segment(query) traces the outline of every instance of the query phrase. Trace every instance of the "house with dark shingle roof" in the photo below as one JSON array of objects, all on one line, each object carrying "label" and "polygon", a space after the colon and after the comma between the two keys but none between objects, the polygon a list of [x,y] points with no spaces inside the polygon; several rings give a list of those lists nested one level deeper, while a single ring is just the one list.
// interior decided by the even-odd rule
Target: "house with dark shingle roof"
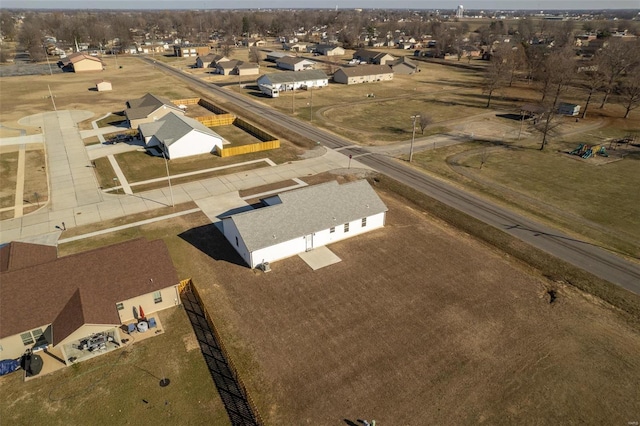
[{"label": "house with dark shingle roof", "polygon": [[384,65],[395,60],[395,57],[387,53],[364,49],[361,49],[356,51],[353,55],[353,59],[356,59],[366,63],[380,65]]},{"label": "house with dark shingle roof", "polygon": [[389,81],[393,79],[393,69],[388,65],[359,65],[357,66],[340,68],[334,73],[333,78],[334,82],[348,85],[353,84],[382,81]]},{"label": "house with dark shingle roof", "polygon": [[383,227],[385,223],[387,207],[365,179],[340,185],[335,181],[285,192],[263,200],[264,207],[224,217],[222,222],[224,235],[229,242],[251,268],[282,259]]},{"label": "house with dark shingle roof", "polygon": [[224,141],[222,137],[198,121],[191,118],[180,115],[169,113],[160,119],[150,123],[144,123],[139,126],[141,138],[149,149],[155,147],[169,159],[173,159],[208,153],[213,153],[217,149],[221,149]]},{"label": "house with dark shingle roof", "polygon": [[[28,350],[45,349],[68,365],[71,353],[89,356],[95,355],[79,347],[80,342],[92,336],[101,336],[105,341],[104,351],[116,349],[121,341],[120,325],[135,319],[138,307],[142,306],[147,316],[180,303],[177,287],[179,280],[165,243],[161,240],[149,241],[141,238],[59,258],[56,247],[25,243],[13,242],[0,248],[1,269],[0,274],[0,353],[3,359],[16,359]],[[142,253],[153,254],[150,258]]]},{"label": "house with dark shingle roof", "polygon": [[140,124],[152,122],[157,120],[169,113],[173,112],[180,115],[184,115],[184,111],[169,100],[149,93],[140,98],[131,100],[126,102],[127,107],[125,113],[131,129],[137,129]]}]

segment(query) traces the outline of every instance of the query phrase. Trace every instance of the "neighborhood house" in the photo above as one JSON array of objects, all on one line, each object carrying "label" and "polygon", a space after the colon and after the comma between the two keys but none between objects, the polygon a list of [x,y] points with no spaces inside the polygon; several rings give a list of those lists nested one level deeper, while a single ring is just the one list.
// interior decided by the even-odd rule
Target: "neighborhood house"
[{"label": "neighborhood house", "polygon": [[144,123],[139,126],[141,138],[145,143],[148,150],[153,154],[164,155],[169,159],[173,159],[213,152],[222,148],[223,138],[213,131],[194,119],[173,113],[169,113],[160,119],[150,123]]},{"label": "neighborhood house", "polygon": [[258,87],[262,93],[272,97],[279,97],[279,92],[307,88],[324,87],[328,85],[328,76],[321,70],[307,70],[303,71],[289,71],[262,75],[257,80]]},{"label": "neighborhood house", "polygon": [[170,112],[180,115],[184,115],[184,111],[167,99],[163,98],[148,93],[139,99],[130,100],[126,102],[127,108],[125,112],[129,125],[133,129],[137,129],[140,124],[153,122],[163,117]]},{"label": "neighborhood house", "polygon": [[361,83],[392,80],[394,74],[392,68],[387,65],[359,65],[361,66],[339,68],[339,70],[334,73],[333,78],[334,82],[348,85]]},{"label": "neighborhood house", "polygon": [[276,60],[276,64],[278,68],[286,70],[299,71],[311,69],[315,66],[315,62],[305,58],[301,57],[283,57]]},{"label": "neighborhood house", "polygon": [[229,242],[251,268],[288,257],[379,228],[384,227],[387,207],[365,179],[340,185],[335,181],[303,188],[287,192],[262,200],[264,207],[224,217],[222,222],[224,235]]},{"label": "neighborhood house", "polygon": [[65,58],[59,63],[64,71],[71,71],[76,73],[80,72],[97,71],[101,71],[104,69],[105,65],[102,60],[96,57],[80,53],[73,53]]},{"label": "neighborhood house", "polygon": [[[0,352],[2,359],[16,359],[29,350],[36,351],[44,349],[66,365],[121,347],[121,325],[137,319],[139,307],[148,315],[181,303],[177,289],[179,281],[166,245],[162,240],[149,241],[140,238],[110,246],[58,258],[56,247],[19,242],[13,242],[0,248]],[[96,346],[84,346],[87,341],[95,342]],[[152,261],[145,254],[152,254]]]}]

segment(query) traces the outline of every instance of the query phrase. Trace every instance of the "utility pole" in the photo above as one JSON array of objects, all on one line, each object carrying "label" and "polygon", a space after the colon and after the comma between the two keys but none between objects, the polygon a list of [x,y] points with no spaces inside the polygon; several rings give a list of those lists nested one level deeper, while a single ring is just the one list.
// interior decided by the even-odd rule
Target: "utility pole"
[{"label": "utility pole", "polygon": [[49,69],[51,77],[52,75],[52,70],[51,65],[49,61],[49,55],[46,46],[44,46],[45,55]]},{"label": "utility pole", "polygon": [[54,110],[54,111],[58,111],[57,110],[55,103],[54,98],[51,91],[50,86],[51,85],[48,85],[48,89],[50,94],[50,98],[51,98]]},{"label": "utility pole", "polygon": [[311,91],[310,104],[310,122],[312,122],[313,118],[313,110],[312,112],[313,104],[313,89],[310,85],[309,90]]},{"label": "utility pole", "polygon": [[293,88],[292,105],[292,115],[296,114],[295,113],[295,81],[293,84]]},{"label": "utility pole", "polygon": [[175,206],[173,194],[172,190],[170,174],[169,173],[168,163],[164,150],[164,146],[162,151],[164,160],[165,160],[166,171],[168,180],[169,187],[171,200],[171,206],[173,207]]},{"label": "utility pole", "polygon": [[416,120],[421,116],[416,114],[410,117],[413,119],[413,126],[411,143],[410,148],[409,161],[411,164],[413,155],[413,150],[415,138],[415,132]]}]

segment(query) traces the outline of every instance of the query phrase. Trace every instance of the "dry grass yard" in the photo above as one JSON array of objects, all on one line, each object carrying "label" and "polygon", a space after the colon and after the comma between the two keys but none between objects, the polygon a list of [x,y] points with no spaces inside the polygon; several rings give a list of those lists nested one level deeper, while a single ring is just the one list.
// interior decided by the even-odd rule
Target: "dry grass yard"
[{"label": "dry grass yard", "polygon": [[536,421],[542,423],[625,422],[639,413],[636,384],[640,378],[640,331],[617,312],[570,287],[555,286],[557,300],[550,305],[548,282],[531,274],[486,247],[387,194],[383,197],[390,208],[386,228],[329,247],[343,262],[314,272],[297,257],[274,263],[269,275],[247,269],[217,230],[206,222],[182,234],[171,250],[179,270],[188,261],[196,283],[234,355],[234,362],[239,366],[269,424],[340,424],[344,419],[373,418],[384,424],[431,424],[485,422],[492,424]]},{"label": "dry grass yard", "polygon": [[[44,203],[48,201],[48,190],[44,165],[45,165],[44,152],[41,144],[30,144],[26,146],[24,157],[24,182],[23,195],[24,213],[26,214],[36,210]],[[6,208],[14,206],[16,199],[16,192],[19,150],[19,145],[1,147],[0,152],[0,208]],[[0,217],[2,220],[14,217],[14,210],[6,211],[0,213]]]},{"label": "dry grass yard", "polygon": [[[140,236],[165,239],[180,277],[192,277],[224,338],[232,356],[268,424],[340,424],[360,418],[375,419],[382,424],[439,424],[481,422],[492,424],[535,422],[550,424],[599,423],[624,423],[635,417],[640,409],[636,386],[640,376],[640,330],[622,314],[594,298],[560,283],[551,283],[472,238],[436,220],[391,193],[381,193],[390,210],[385,228],[329,247],[343,262],[314,272],[298,257],[273,263],[270,274],[249,270],[214,226],[199,213],[74,242],[60,247],[63,255]],[[184,369],[200,363],[202,358],[184,359]],[[30,402],[46,401],[46,395],[40,391]],[[557,297],[551,305],[549,290],[554,290]],[[208,420],[209,410],[202,411],[202,421]],[[110,398],[102,405],[112,407]],[[62,410],[52,416],[55,422]]]},{"label": "dry grass yard", "polygon": [[[76,364],[61,371],[23,383],[21,371],[0,378],[0,416],[3,424],[23,425],[30,424],[66,425],[97,424],[155,424],[230,425],[225,409],[212,381],[186,314],[181,306],[164,311],[159,314],[166,333],[133,344],[128,347]],[[164,376],[170,379],[170,385],[161,388],[158,383]]]},{"label": "dry grass yard", "polygon": [[[48,85],[51,89],[57,109],[70,109],[89,110],[94,113],[93,118],[80,124],[80,129],[91,129],[90,121],[112,112],[122,111],[126,107],[125,100],[138,98],[149,92],[172,99],[194,97],[194,93],[183,83],[167,76],[152,66],[144,63],[137,58],[118,56],[118,67],[115,66],[115,58],[109,57],[102,58],[106,64],[106,70],[102,72],[76,73],[67,73],[48,75],[9,77],[2,77],[2,99],[20,99],[20,103],[6,102],[0,103],[0,116],[3,125],[15,128],[22,128],[17,122],[20,118],[37,113],[54,110],[49,96]],[[98,92],[90,89],[95,88],[95,83],[104,79],[112,82],[113,90],[108,92]],[[39,129],[27,128],[28,134],[37,133]],[[151,84],[140,84],[147,81]]]}]

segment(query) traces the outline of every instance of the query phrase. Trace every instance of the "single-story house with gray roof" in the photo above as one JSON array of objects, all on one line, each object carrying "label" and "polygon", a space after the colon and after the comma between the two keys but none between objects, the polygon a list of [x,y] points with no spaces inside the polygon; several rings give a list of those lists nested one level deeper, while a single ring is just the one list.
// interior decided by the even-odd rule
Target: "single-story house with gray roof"
[{"label": "single-story house with gray roof", "polygon": [[129,126],[133,129],[137,129],[140,124],[145,123],[153,122],[172,112],[177,114],[184,115],[184,112],[170,100],[148,93],[138,99],[133,99],[126,102],[127,109],[125,109],[125,114],[129,123]]},{"label": "single-story house with gray roof", "polygon": [[304,70],[313,69],[316,63],[313,61],[303,57],[283,57],[275,61],[277,66],[277,67],[281,69],[295,71],[300,71]]},{"label": "single-story house with gray roof", "polygon": [[214,152],[218,148],[222,148],[224,141],[222,137],[198,121],[191,118],[180,115],[169,113],[158,121],[142,124],[139,128],[141,138],[149,149],[153,152],[155,147],[169,159],[173,159]]},{"label": "single-story house with gray roof", "polygon": [[306,187],[287,192],[262,200],[264,207],[224,217],[222,221],[224,235],[229,242],[251,268],[282,259],[379,228],[384,227],[387,207],[365,179],[340,185],[335,181]]},{"label": "single-story house with gray roof", "polygon": [[262,93],[272,97],[278,97],[281,91],[297,90],[303,88],[311,88],[324,87],[328,85],[328,76],[321,70],[306,70],[302,71],[288,71],[275,73],[265,74],[261,76],[257,79],[258,86]]},{"label": "single-story house with gray roof", "polygon": [[392,80],[394,74],[392,68],[388,65],[359,65],[357,66],[340,68],[339,70],[334,73],[333,78],[334,82],[348,85],[353,84],[382,81],[387,81]]}]

